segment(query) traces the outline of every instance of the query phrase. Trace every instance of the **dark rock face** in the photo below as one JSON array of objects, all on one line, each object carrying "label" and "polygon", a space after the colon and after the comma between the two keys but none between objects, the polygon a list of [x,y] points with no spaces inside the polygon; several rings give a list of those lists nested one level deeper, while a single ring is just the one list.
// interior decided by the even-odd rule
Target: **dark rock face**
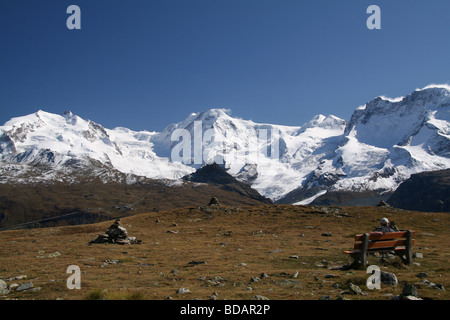
[{"label": "dark rock face", "polygon": [[391,205],[395,207],[407,210],[411,210],[429,212],[450,212],[450,169],[431,172],[425,172],[413,175],[407,180],[401,184],[387,202]]},{"label": "dark rock face", "polygon": [[267,203],[273,203],[270,199],[264,197],[245,183],[241,182],[232,176],[221,166],[215,163],[213,163],[202,167],[195,172],[182,178],[184,180],[194,182],[211,184],[219,187],[225,190],[235,192],[241,195]]},{"label": "dark rock face", "polygon": [[203,166],[195,172],[182,178],[185,180],[202,183],[209,183],[218,185],[222,185],[238,183],[234,177],[227,173],[225,169],[221,166],[215,163]]}]

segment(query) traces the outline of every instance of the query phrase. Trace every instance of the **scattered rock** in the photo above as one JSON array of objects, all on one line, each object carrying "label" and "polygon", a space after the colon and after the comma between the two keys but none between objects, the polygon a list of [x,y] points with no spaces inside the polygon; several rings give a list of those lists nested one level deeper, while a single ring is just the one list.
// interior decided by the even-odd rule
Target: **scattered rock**
[{"label": "scattered rock", "polygon": [[186,294],[191,293],[190,290],[182,287],[180,288],[175,292],[178,294]]},{"label": "scattered rock", "polygon": [[295,288],[302,288],[301,281],[292,279],[287,279],[285,280],[284,280],[276,282],[277,286],[278,285]]},{"label": "scattered rock", "polygon": [[253,299],[256,300],[270,300],[270,299],[264,296],[259,295],[255,295]]},{"label": "scattered rock", "polygon": [[203,264],[207,264],[207,261],[197,260],[195,260],[190,262],[187,264],[194,266]]},{"label": "scattered rock", "polygon": [[325,232],[327,233],[322,233],[322,236],[327,237],[331,237],[332,235],[332,233],[330,232]]},{"label": "scattered rock", "polygon": [[17,283],[13,283],[9,285],[9,290],[12,291],[16,289],[14,288],[16,288],[20,285]]},{"label": "scattered rock", "polygon": [[297,255],[291,255],[290,258],[294,259],[298,259],[300,257]]},{"label": "scattered rock", "polygon": [[424,272],[419,272],[421,273],[416,274],[416,277],[423,279],[429,276],[428,275],[428,274]]},{"label": "scattered rock", "polygon": [[102,262],[100,266],[101,268],[105,267],[109,264],[117,264],[121,261],[120,260],[114,259],[107,259],[103,261]]},{"label": "scattered rock", "polygon": [[217,300],[218,298],[218,293],[217,292],[213,292],[211,296],[210,295],[210,300]]},{"label": "scattered rock", "polygon": [[154,266],[154,264],[148,263],[137,263],[134,265],[143,266]]},{"label": "scattered rock", "polygon": [[409,284],[406,283],[403,288],[402,292],[403,293],[399,295],[392,298],[394,299],[391,300],[424,300],[418,297],[417,287],[415,285]]},{"label": "scattered rock", "polygon": [[[59,252],[53,252],[55,253],[43,254],[40,255],[34,257],[38,258],[53,258],[57,257],[61,255]],[[45,253],[45,251],[39,251],[39,253]]]},{"label": "scattered rock", "polygon": [[418,259],[423,259],[423,254],[418,252],[416,252],[413,254],[413,258]]},{"label": "scattered rock", "polygon": [[411,296],[418,297],[417,287],[415,285],[409,284],[405,284],[402,291],[402,296]]},{"label": "scattered rock", "polygon": [[383,201],[380,201],[377,205],[377,207],[391,207],[387,202],[382,200]]},{"label": "scattered rock", "polygon": [[420,298],[419,297],[411,296],[410,296],[403,296],[403,300],[424,300]]},{"label": "scattered rock", "polygon": [[415,300],[424,300],[418,297],[413,296],[409,296],[399,295],[400,296],[396,296],[391,300],[412,300],[410,301]]},{"label": "scattered rock", "polygon": [[207,277],[203,277],[198,280],[206,281],[209,286],[210,285],[214,286],[219,287],[225,286],[224,282],[228,281],[219,276],[215,276],[215,277],[211,279],[207,279]]},{"label": "scattered rock", "polygon": [[445,291],[445,289],[443,285],[441,284],[436,284],[428,280],[424,279],[421,282],[420,280],[420,284],[424,284],[428,286],[429,287],[430,287],[434,288],[438,290]]},{"label": "scattered rock", "polygon": [[2,280],[0,280],[0,295],[8,295],[10,291],[6,282]]},{"label": "scattered rock", "polygon": [[19,275],[17,276],[16,276],[8,278],[7,278],[2,279],[6,281],[10,282],[8,281],[22,280],[27,278],[27,275]]},{"label": "scattered rock", "polygon": [[395,274],[381,271],[381,283],[382,283],[386,285],[395,286],[398,284],[398,280]]},{"label": "scattered rock", "polygon": [[443,285],[441,284],[435,284],[434,288],[438,290],[445,291],[445,289]]},{"label": "scattered rock", "polygon": [[280,249],[276,249],[269,252],[272,253],[279,253],[283,251]]},{"label": "scattered rock", "polygon": [[355,294],[360,295],[367,296],[367,293],[365,292],[360,288],[356,285],[355,285],[352,283],[350,283],[349,286],[350,290]]},{"label": "scattered rock", "polygon": [[33,283],[31,282],[27,282],[22,284],[17,287],[16,287],[15,291],[18,292],[28,290],[32,288],[33,288]]},{"label": "scattered rock", "polygon": [[297,271],[290,277],[293,278],[297,278],[299,274],[299,272]]}]

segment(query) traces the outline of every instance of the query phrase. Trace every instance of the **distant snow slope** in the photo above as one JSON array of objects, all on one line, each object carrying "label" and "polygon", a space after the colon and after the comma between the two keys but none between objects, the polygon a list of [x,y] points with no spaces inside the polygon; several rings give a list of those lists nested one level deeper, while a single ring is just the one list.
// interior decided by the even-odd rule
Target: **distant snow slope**
[{"label": "distant snow slope", "polygon": [[99,177],[104,181],[115,180],[131,183],[142,177],[176,180],[194,171],[206,163],[222,163],[230,174],[249,184],[263,195],[275,201],[296,190],[312,190],[300,194],[292,203],[304,203],[327,191],[342,190],[362,191],[367,190],[392,191],[413,173],[450,168],[450,87],[446,85],[431,85],[422,89],[418,89],[406,97],[394,98],[379,97],[356,109],[349,122],[334,116],[317,115],[307,123],[297,126],[287,126],[257,123],[232,117],[230,110],[214,109],[189,115],[184,121],[169,126],[161,132],[135,131],[125,128],[107,129],[92,121],[83,119],[69,112],[59,115],[41,111],[25,116],[12,119],[0,127],[0,183],[17,182],[21,183],[62,181],[73,182],[82,176],[91,175]]}]

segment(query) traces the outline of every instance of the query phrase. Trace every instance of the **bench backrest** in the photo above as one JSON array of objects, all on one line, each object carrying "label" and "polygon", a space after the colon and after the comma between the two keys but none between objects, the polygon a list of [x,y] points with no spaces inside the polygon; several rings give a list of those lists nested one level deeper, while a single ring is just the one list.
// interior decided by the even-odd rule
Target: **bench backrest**
[{"label": "bench backrest", "polygon": [[[400,247],[405,247],[408,241],[407,236],[408,231],[401,231],[397,232],[391,232],[383,234],[379,233],[369,233],[368,241],[368,250],[379,250]],[[362,247],[363,234],[355,236],[355,240],[354,249],[359,251]],[[412,236],[415,237],[415,231],[412,231]],[[414,239],[412,239],[412,244],[414,244]]]}]

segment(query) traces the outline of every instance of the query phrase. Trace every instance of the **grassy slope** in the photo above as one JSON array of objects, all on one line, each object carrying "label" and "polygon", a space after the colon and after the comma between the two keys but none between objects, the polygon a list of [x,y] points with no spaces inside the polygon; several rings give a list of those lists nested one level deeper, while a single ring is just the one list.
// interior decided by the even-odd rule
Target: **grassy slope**
[{"label": "grassy slope", "polygon": [[[450,268],[448,264],[450,256],[450,215],[445,213],[429,213],[409,212],[386,208],[367,207],[363,208],[350,207],[338,208],[328,207],[329,214],[314,206],[266,205],[254,207],[222,207],[213,213],[194,207],[139,214],[121,220],[130,235],[142,240],[142,244],[123,246],[107,244],[88,245],[89,241],[107,230],[111,222],[89,225],[0,232],[0,278],[7,278],[23,274],[27,275],[27,279],[12,281],[18,283],[32,281],[34,286],[43,288],[35,292],[12,292],[6,297],[22,299],[81,299],[103,297],[110,299],[140,298],[157,300],[169,297],[176,299],[208,299],[215,291],[220,299],[251,299],[257,294],[273,299],[314,299],[327,295],[334,299],[343,291],[347,291],[350,282],[360,286],[369,296],[343,295],[352,299],[391,299],[385,294],[400,295],[404,282],[418,283],[417,273],[426,271],[431,282],[443,284],[447,291],[441,291],[421,285],[418,290],[420,297],[449,300],[450,296]],[[348,264],[352,261],[343,251],[352,248],[354,234],[372,230],[384,216],[396,221],[399,228],[416,230],[416,243],[413,249],[424,254],[424,259],[416,259],[421,265],[404,266],[399,263],[383,263],[371,256],[368,264],[378,264],[383,271],[394,272],[400,283],[397,287],[382,286],[382,290],[368,290],[365,284],[368,274],[363,270],[329,270],[334,266]],[[66,286],[66,267],[77,264],[82,270],[81,290],[69,290]],[[179,295],[174,292],[181,287],[188,288],[192,293]],[[269,277],[252,283],[250,277],[258,277],[265,272]],[[115,259],[121,262],[101,267],[102,261]],[[36,257],[59,251],[60,256],[52,258]],[[194,266],[188,264],[195,259],[208,262]],[[289,277],[297,271],[300,272],[295,280]],[[321,236],[325,232],[333,232],[331,237]],[[326,274],[334,274],[337,278],[326,278]],[[180,271],[176,275],[171,273],[172,268]],[[169,229],[181,233],[168,233]],[[297,254],[298,259],[290,257]]]},{"label": "grassy slope", "polygon": [[[14,185],[0,184],[0,227],[12,226],[27,222],[54,217],[73,212],[81,212],[81,216],[74,220],[49,222],[43,226],[70,225],[97,222],[132,214],[163,210],[208,203],[212,195],[216,195],[222,204],[233,205],[259,205],[263,202],[226,190],[224,186],[218,187],[210,185],[187,182],[180,184],[170,185],[161,181],[147,179],[147,183],[126,185],[115,183],[98,183],[58,184]],[[133,208],[133,211],[127,211],[124,206]],[[88,216],[83,220],[84,214]]]}]

